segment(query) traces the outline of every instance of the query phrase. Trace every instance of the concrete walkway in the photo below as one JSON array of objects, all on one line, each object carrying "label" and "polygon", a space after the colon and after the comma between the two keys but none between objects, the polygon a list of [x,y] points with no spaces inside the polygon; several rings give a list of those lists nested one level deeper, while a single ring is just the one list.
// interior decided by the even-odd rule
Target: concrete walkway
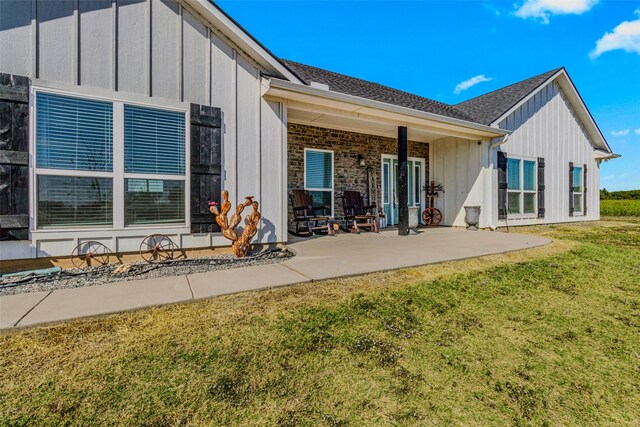
[{"label": "concrete walkway", "polygon": [[531,248],[548,244],[550,240],[536,236],[483,231],[473,232],[455,228],[424,229],[419,235],[400,237],[394,229],[377,234],[365,233],[359,235],[341,234],[336,236],[315,238],[288,244],[297,255],[283,263],[223,270],[180,276],[121,282],[96,286],[31,293],[0,297],[0,329],[8,329],[118,312],[146,307],[205,298],[238,292],[271,288],[299,283],[469,258]]}]

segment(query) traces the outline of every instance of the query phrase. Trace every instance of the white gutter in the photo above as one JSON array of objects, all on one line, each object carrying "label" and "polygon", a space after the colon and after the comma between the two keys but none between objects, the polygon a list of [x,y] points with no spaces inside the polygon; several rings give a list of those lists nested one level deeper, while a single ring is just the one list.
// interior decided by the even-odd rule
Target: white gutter
[{"label": "white gutter", "polygon": [[307,95],[320,97],[331,100],[339,101],[389,112],[417,118],[424,119],[492,134],[498,136],[508,135],[512,131],[505,130],[460,119],[452,118],[432,113],[425,112],[369,99],[341,93],[324,89],[290,82],[275,78],[272,78],[270,82],[270,88],[275,88]]},{"label": "white gutter", "polygon": [[491,149],[496,148],[504,144],[508,141],[510,134],[508,134],[501,138],[494,138],[491,142],[490,146],[488,147]]}]

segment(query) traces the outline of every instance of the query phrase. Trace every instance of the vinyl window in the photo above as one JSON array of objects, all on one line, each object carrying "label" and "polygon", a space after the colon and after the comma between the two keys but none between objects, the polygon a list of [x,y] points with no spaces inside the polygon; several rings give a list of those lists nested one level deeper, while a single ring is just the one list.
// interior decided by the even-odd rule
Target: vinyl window
[{"label": "vinyl window", "polygon": [[507,169],[508,197],[508,213],[512,216],[535,216],[537,209],[536,201],[537,199],[537,178],[536,174],[537,168],[537,161],[514,158],[508,158]]},{"label": "vinyl window", "polygon": [[90,227],[118,228],[148,224],[185,224],[186,140],[186,112],[146,107],[116,101],[92,99],[36,89],[35,94],[35,207],[36,227],[41,229]]},{"label": "vinyl window", "polygon": [[135,106],[124,105],[124,119],[125,225],[176,223],[184,223],[185,217],[185,118],[183,113]]},{"label": "vinyl window", "polygon": [[325,150],[305,149],[304,154],[304,185],[311,195],[315,206],[325,205],[330,207],[332,217],[333,216],[334,194],[334,155],[333,151]]},{"label": "vinyl window", "polygon": [[108,102],[78,98],[68,96],[38,92],[36,96],[36,121],[35,144],[36,148],[37,226],[43,228],[49,227],[84,226],[109,226],[113,224],[113,105]]},{"label": "vinyl window", "polygon": [[578,213],[582,213],[583,211],[584,183],[583,185],[583,168],[581,167],[574,166],[573,173],[573,198],[574,212]]}]

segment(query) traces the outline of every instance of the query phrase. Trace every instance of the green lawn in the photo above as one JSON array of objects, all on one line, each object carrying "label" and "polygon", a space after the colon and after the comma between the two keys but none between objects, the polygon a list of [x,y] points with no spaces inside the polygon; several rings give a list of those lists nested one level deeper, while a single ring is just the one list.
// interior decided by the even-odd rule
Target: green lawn
[{"label": "green lawn", "polygon": [[623,216],[629,216],[640,217],[640,200],[601,200],[601,216],[614,216],[618,217]]},{"label": "green lawn", "polygon": [[522,252],[226,297],[16,332],[0,336],[0,425],[330,425],[639,425],[640,417],[640,219],[617,219],[596,223],[527,228],[517,230],[557,238],[553,245]]}]

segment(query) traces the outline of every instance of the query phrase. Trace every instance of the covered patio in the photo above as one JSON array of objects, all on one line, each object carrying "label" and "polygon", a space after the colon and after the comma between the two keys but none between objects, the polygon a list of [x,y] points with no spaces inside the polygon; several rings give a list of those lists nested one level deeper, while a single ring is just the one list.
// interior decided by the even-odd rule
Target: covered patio
[{"label": "covered patio", "polygon": [[[409,207],[417,207],[420,213],[430,203],[422,188],[432,181],[444,187],[444,192],[435,200],[435,207],[443,212],[442,225],[464,226],[464,205],[482,205],[494,195],[484,193],[490,189],[490,180],[495,179],[490,149],[501,141],[509,132],[471,122],[462,118],[449,117],[330,90],[328,85],[318,83],[305,86],[271,78],[265,96],[285,103],[287,110],[287,162],[288,190],[301,189],[309,190],[317,204],[330,206],[330,216],[339,220],[343,214],[341,196],[345,190],[356,190],[362,194],[367,204],[375,203],[391,225],[397,225],[397,235],[409,235],[408,220]],[[490,227],[491,210],[494,204],[483,206],[480,227]],[[317,161],[327,172],[310,163],[311,154],[321,159]],[[323,176],[317,186],[310,171]],[[289,206],[289,219],[293,214]]]}]

